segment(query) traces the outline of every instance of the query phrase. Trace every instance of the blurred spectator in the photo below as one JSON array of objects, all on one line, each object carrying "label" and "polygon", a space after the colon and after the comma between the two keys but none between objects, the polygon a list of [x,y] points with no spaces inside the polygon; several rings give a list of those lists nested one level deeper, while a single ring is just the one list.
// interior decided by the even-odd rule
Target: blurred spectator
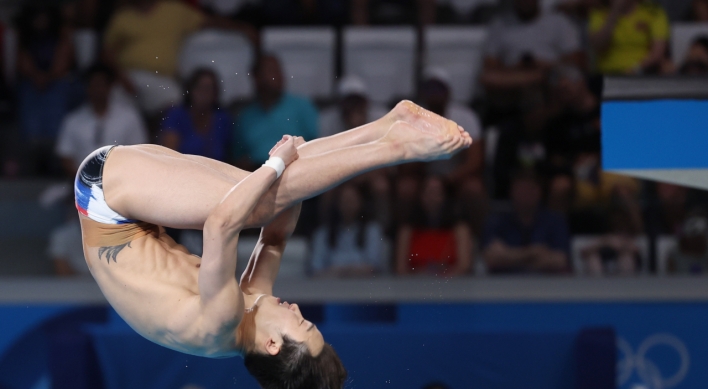
[{"label": "blurred spectator", "polygon": [[436,175],[444,177],[449,183],[458,184],[473,176],[478,176],[482,173],[484,159],[481,122],[474,111],[467,107],[451,100],[451,92],[450,88],[451,80],[449,75],[443,68],[430,68],[425,71],[423,83],[421,89],[421,105],[435,113],[454,121],[468,132],[474,141],[471,147],[448,160],[435,161],[426,164],[427,175]]},{"label": "blurred spectator", "polygon": [[218,80],[214,72],[208,69],[199,69],[193,73],[186,85],[185,104],[169,109],[161,125],[161,142],[164,146],[185,154],[199,155],[221,161],[226,161],[229,143],[230,134],[233,121],[228,113],[218,107],[219,96]]},{"label": "blurred spectator", "polygon": [[510,195],[511,182],[515,173],[520,169],[528,169],[533,170],[540,174],[550,173],[548,153],[548,141],[546,131],[531,120],[513,120],[500,125],[500,132],[492,171],[494,182],[494,197],[498,199],[507,199]]},{"label": "blurred spectator", "polygon": [[655,187],[656,189],[656,198],[654,202],[648,206],[645,212],[646,231],[650,236],[669,235],[678,235],[681,230],[690,207],[689,196],[689,188],[668,183],[657,182]]},{"label": "blurred spectator", "polygon": [[[381,118],[387,114],[387,110],[382,106],[369,100],[367,87],[360,78],[350,74],[339,81],[337,94],[338,98],[337,104],[322,111],[319,117],[319,137],[329,136],[358,127]],[[388,168],[367,173],[354,179],[353,181],[367,186],[372,196],[373,200],[371,205],[375,210],[372,214],[385,230],[390,224],[390,189],[387,176]],[[332,206],[333,199],[330,191],[320,196],[320,209],[324,211],[323,214],[327,214]]]},{"label": "blurred spectator", "polygon": [[489,207],[489,200],[487,191],[482,178],[475,177],[466,180],[458,185],[457,196],[456,200],[459,204],[459,213],[460,217],[470,228],[474,237],[482,237],[484,230],[484,226],[488,215]]},{"label": "blurred spectator", "polygon": [[561,65],[555,67],[549,72],[548,84],[541,104],[527,111],[520,119],[508,121],[498,127],[502,130],[498,141],[493,170],[495,181],[495,197],[504,198],[508,195],[511,174],[519,168],[532,168],[548,176],[572,170],[579,156],[584,154],[599,155],[600,149],[600,100],[591,90],[582,72],[576,67]]},{"label": "blurred spectator", "polygon": [[616,185],[613,190],[611,201],[608,211],[609,219],[609,233],[590,246],[584,249],[581,254],[590,275],[621,275],[625,276],[636,274],[641,267],[641,258],[639,249],[635,243],[635,239],[643,230],[643,221],[636,195],[631,187],[620,185]]},{"label": "blurred spectator", "polygon": [[[60,13],[57,8],[28,5],[23,8],[17,19],[19,38],[19,46],[17,62],[17,68],[20,78],[18,85],[18,98],[20,125],[24,135],[38,159],[43,155],[49,155],[63,117],[69,109],[71,90],[70,72],[73,66],[74,51],[72,41],[67,30],[63,27]],[[46,170],[43,165],[39,170]],[[47,165],[53,162],[45,161]]]},{"label": "blurred spectator", "polygon": [[258,27],[269,25],[276,25],[329,24],[340,25],[345,21],[347,5],[345,0],[198,0],[201,6],[209,12],[228,17],[235,20],[243,21]]},{"label": "blurred spectator", "polygon": [[701,36],[693,41],[691,45],[684,61],[679,70],[679,73],[683,75],[696,76],[704,76],[708,74],[708,36]]},{"label": "blurred spectator", "polygon": [[561,216],[541,208],[542,190],[540,179],[531,171],[523,170],[514,176],[511,187],[512,211],[493,215],[488,221],[483,242],[483,254],[489,273],[529,273],[534,272],[555,273],[568,271],[569,236],[568,229]]},{"label": "blurred spectator", "polygon": [[580,153],[600,153],[600,99],[591,92],[584,76],[576,67],[558,66],[550,73],[548,98],[545,104],[539,109],[529,112],[525,119],[528,126],[537,126],[544,135],[546,152],[550,168],[557,170],[569,170]]},{"label": "blurred spectator", "polygon": [[255,3],[259,3],[259,1],[247,0],[198,0],[199,5],[208,11],[222,16],[231,17],[237,14]]},{"label": "blurred spectator", "polygon": [[319,128],[319,136],[323,137],[330,136],[351,129],[355,128],[376,120],[386,115],[387,111],[383,106],[369,100],[368,90],[362,79],[357,76],[350,75],[341,79],[338,85],[338,99],[337,104],[322,111],[320,115]]},{"label": "blurred spectator", "polygon": [[503,5],[502,2],[478,0],[435,0],[434,17],[432,20],[439,24],[466,24],[468,23],[480,25],[488,24],[499,12]]},{"label": "blurred spectator", "polygon": [[241,111],[235,126],[234,144],[235,150],[233,155],[242,159],[241,163],[244,167],[255,166],[268,159],[268,154],[272,146],[286,134],[294,136],[301,136],[308,140],[314,139],[317,135],[318,114],[314,105],[305,98],[293,95],[285,91],[282,70],[278,59],[272,55],[265,54],[258,57],[252,71],[256,88],[256,100]]},{"label": "blurred spectator", "polygon": [[670,30],[668,18],[664,10],[658,5],[653,2],[642,0],[602,0],[603,5],[591,10],[589,16],[589,40],[596,58],[596,69],[603,74],[653,74],[665,72],[666,58]]},{"label": "blurred spectator", "polygon": [[602,171],[600,161],[600,155],[596,153],[581,153],[577,158],[574,166],[575,190],[575,204],[583,219],[582,223],[574,223],[574,233],[606,233],[609,229],[608,209],[612,202],[617,187],[623,187],[622,193],[631,194],[634,202],[639,203],[640,182],[632,177]]},{"label": "blurred spectator", "polygon": [[67,176],[73,178],[79,165],[85,157],[99,147],[112,144],[121,145],[147,143],[147,132],[140,114],[132,105],[121,103],[112,98],[110,93],[114,80],[114,75],[109,68],[101,65],[97,65],[88,70],[86,77],[86,93],[88,100],[86,104],[69,114],[63,121],[56,147],[56,153],[62,160],[62,165]]},{"label": "blurred spectator", "polygon": [[243,32],[255,39],[254,33],[249,26],[233,23],[221,18],[206,15],[196,9],[178,1],[154,0],[130,0],[128,5],[116,12],[110,22],[104,37],[104,57],[114,68],[123,86],[131,96],[137,96],[140,107],[151,114],[181,100],[181,88],[175,79],[177,71],[178,57],[183,41],[188,35],[202,28],[217,28],[232,29]]},{"label": "blurred spectator", "polygon": [[17,131],[15,122],[16,108],[15,104],[16,100],[15,95],[15,91],[9,88],[7,76],[8,60],[6,45],[6,37],[8,32],[8,28],[6,24],[0,21],[0,50],[4,53],[0,55],[0,91],[0,176],[8,178],[17,177],[20,173],[21,161],[23,153],[22,147],[26,142]]},{"label": "blurred spectator", "polygon": [[399,275],[415,273],[424,273],[445,276],[463,275],[468,273],[472,267],[474,246],[469,226],[458,218],[449,200],[443,180],[439,177],[431,176],[425,179],[420,193],[417,212],[412,214],[414,218],[402,224],[398,230],[396,248],[396,270]]},{"label": "blurred spectator", "polygon": [[[583,75],[576,67],[558,66],[550,72],[549,82],[546,100],[544,104],[526,113],[520,121],[508,122],[501,126],[502,132],[498,141],[496,156],[493,169],[495,181],[495,195],[499,198],[507,198],[512,173],[521,168],[531,168],[549,177],[559,174],[564,175],[572,171],[578,160],[585,160],[585,155],[594,156],[599,165],[594,167],[599,169],[600,138],[600,106],[598,97],[591,92]],[[553,193],[559,187],[551,185],[549,195],[552,200],[561,200],[570,193]],[[554,184],[563,185],[562,177]]]},{"label": "blurred spectator", "polygon": [[679,240],[677,249],[669,255],[668,269],[670,273],[683,274],[705,274],[708,270],[708,219],[702,210],[695,210],[685,221],[678,235]]},{"label": "blurred spectator", "polygon": [[348,0],[260,0],[261,4],[259,8],[262,24],[273,25],[301,25],[324,24],[340,25],[347,22],[348,10]]},{"label": "blurred spectator", "polygon": [[434,23],[436,18],[436,0],[351,0],[351,15],[353,24],[359,25],[376,24],[417,24],[426,25]]},{"label": "blurred spectator", "polygon": [[124,3],[124,0],[75,0],[67,4],[69,11],[73,16],[74,26],[80,29],[89,29],[100,32],[104,31],[117,5]]},{"label": "blurred spectator", "polygon": [[628,176],[605,172],[601,170],[600,161],[600,156],[596,154],[581,154],[576,162],[575,171],[577,202],[579,206],[591,206],[600,204],[606,207],[611,201],[617,186],[625,188],[636,197],[639,193],[640,189],[640,183],[638,180]]},{"label": "blurred spectator", "polygon": [[387,267],[387,260],[384,256],[383,229],[377,222],[366,222],[363,197],[357,187],[352,184],[345,184],[335,190],[335,207],[328,212],[329,222],[315,230],[313,237],[312,268],[314,275],[344,277],[365,276],[384,271]]},{"label": "blurred spectator", "polygon": [[629,276],[636,274],[641,265],[639,250],[631,237],[611,234],[603,237],[581,251],[581,257],[585,264],[587,274],[592,276],[611,275]]},{"label": "blurred spectator", "polygon": [[541,12],[538,0],[514,0],[513,12],[506,14],[499,18],[491,25],[481,80],[488,92],[491,105],[500,110],[515,110],[522,106],[527,107],[539,101],[539,87],[545,82],[547,70],[561,63],[581,67],[583,63],[579,31],[568,18],[561,14],[553,12]]},{"label": "blurred spectator", "polygon": [[565,172],[559,172],[551,177],[548,187],[547,205],[547,209],[565,217],[568,222],[572,209],[574,198],[574,180],[572,174]]},{"label": "blurred spectator", "polygon": [[691,4],[690,14],[688,20],[695,22],[708,22],[708,0],[693,0]]},{"label": "blurred spectator", "polygon": [[428,68],[424,73],[424,79],[421,89],[421,104],[426,108],[457,123],[466,130],[475,141],[472,146],[448,160],[436,161],[425,164],[426,174],[440,176],[451,186],[461,207],[460,214],[468,225],[476,235],[480,236],[487,205],[485,189],[480,178],[483,170],[484,153],[481,123],[476,113],[466,106],[452,101],[450,86],[452,81],[448,73],[443,68]]}]

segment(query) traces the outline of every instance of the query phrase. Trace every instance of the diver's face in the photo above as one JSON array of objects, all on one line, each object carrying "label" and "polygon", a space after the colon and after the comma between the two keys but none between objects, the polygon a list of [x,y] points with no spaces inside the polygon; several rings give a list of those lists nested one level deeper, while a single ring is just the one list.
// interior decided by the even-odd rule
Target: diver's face
[{"label": "diver's face", "polygon": [[319,355],[324,345],[324,339],[321,333],[314,324],[306,320],[302,315],[297,304],[290,304],[272,296],[261,298],[255,315],[256,332],[256,347],[258,351],[265,352],[275,356],[279,352],[285,336],[297,342],[305,343],[313,356]]}]

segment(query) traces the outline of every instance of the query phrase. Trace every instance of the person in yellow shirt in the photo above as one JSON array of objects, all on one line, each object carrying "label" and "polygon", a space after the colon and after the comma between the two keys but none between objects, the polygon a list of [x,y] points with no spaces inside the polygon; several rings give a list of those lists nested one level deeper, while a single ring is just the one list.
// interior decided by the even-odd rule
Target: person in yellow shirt
[{"label": "person in yellow shirt", "polygon": [[667,43],[670,34],[668,17],[663,9],[658,5],[646,0],[604,0],[605,6],[591,10],[589,16],[589,36],[590,44],[595,56],[597,70],[604,74],[635,74],[660,73],[666,59]]},{"label": "person in yellow shirt", "polygon": [[183,2],[160,0],[131,0],[128,5],[117,12],[110,21],[104,37],[104,60],[111,65],[119,76],[121,83],[130,95],[137,96],[141,108],[149,113],[153,113],[181,99],[182,89],[175,79],[179,53],[184,39],[201,28],[220,28],[240,31],[251,37],[255,35],[247,25],[237,24],[222,18],[209,16]]}]

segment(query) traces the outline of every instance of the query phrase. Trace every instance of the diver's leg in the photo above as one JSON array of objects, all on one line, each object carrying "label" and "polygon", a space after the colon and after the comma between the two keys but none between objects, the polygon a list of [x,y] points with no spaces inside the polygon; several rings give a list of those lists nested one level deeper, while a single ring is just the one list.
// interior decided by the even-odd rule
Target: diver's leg
[{"label": "diver's leg", "polygon": [[429,111],[424,109],[408,100],[402,100],[391,111],[381,118],[365,125],[331,136],[313,140],[299,147],[298,150],[300,157],[308,157],[352,146],[366,144],[377,140],[384,136],[395,122],[400,121],[406,122],[414,127],[424,131],[434,128],[443,128],[448,127],[459,128],[460,133],[469,138],[467,134],[453,122]]},{"label": "diver's leg", "polygon": [[[249,173],[237,170],[230,175],[207,166],[181,154],[160,149],[155,146],[138,146],[116,147],[111,153],[104,168],[104,191],[108,205],[115,211],[125,217],[174,228],[201,229],[209,213],[240,180],[239,176]],[[421,131],[404,122],[395,122],[385,136],[376,141],[308,157],[301,157],[287,168],[281,177],[261,199],[248,221],[248,227],[259,227],[266,224],[281,212],[304,200],[315,196],[354,176],[374,169],[408,162],[448,157],[463,148],[469,146],[470,141],[461,135],[459,131],[450,127]]]}]

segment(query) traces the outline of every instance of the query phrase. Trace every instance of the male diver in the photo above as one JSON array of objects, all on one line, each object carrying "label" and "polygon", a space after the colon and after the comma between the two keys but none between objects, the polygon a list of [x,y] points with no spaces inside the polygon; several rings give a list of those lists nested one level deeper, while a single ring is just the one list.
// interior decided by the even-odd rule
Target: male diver
[{"label": "male diver", "polygon": [[[183,154],[155,145],[109,146],[96,150],[80,166],[75,183],[76,206],[80,214],[85,256],[91,273],[114,309],[137,332],[153,342],[184,353],[216,358],[244,355],[246,367],[264,388],[284,388],[333,389],[342,387],[346,372],[332,347],[326,344],[317,327],[303,317],[296,304],[289,304],[271,295],[286,241],[296,225],[301,201],[315,196],[354,176],[374,169],[410,162],[448,158],[473,142],[468,134],[455,123],[404,100],[383,118],[352,130],[306,143],[300,138],[286,136],[270,151],[270,159],[252,174],[211,159]],[[235,278],[237,244],[240,230],[262,226],[260,238],[239,284]],[[192,255],[168,236],[163,227],[203,230],[204,244],[202,258]]]}]

